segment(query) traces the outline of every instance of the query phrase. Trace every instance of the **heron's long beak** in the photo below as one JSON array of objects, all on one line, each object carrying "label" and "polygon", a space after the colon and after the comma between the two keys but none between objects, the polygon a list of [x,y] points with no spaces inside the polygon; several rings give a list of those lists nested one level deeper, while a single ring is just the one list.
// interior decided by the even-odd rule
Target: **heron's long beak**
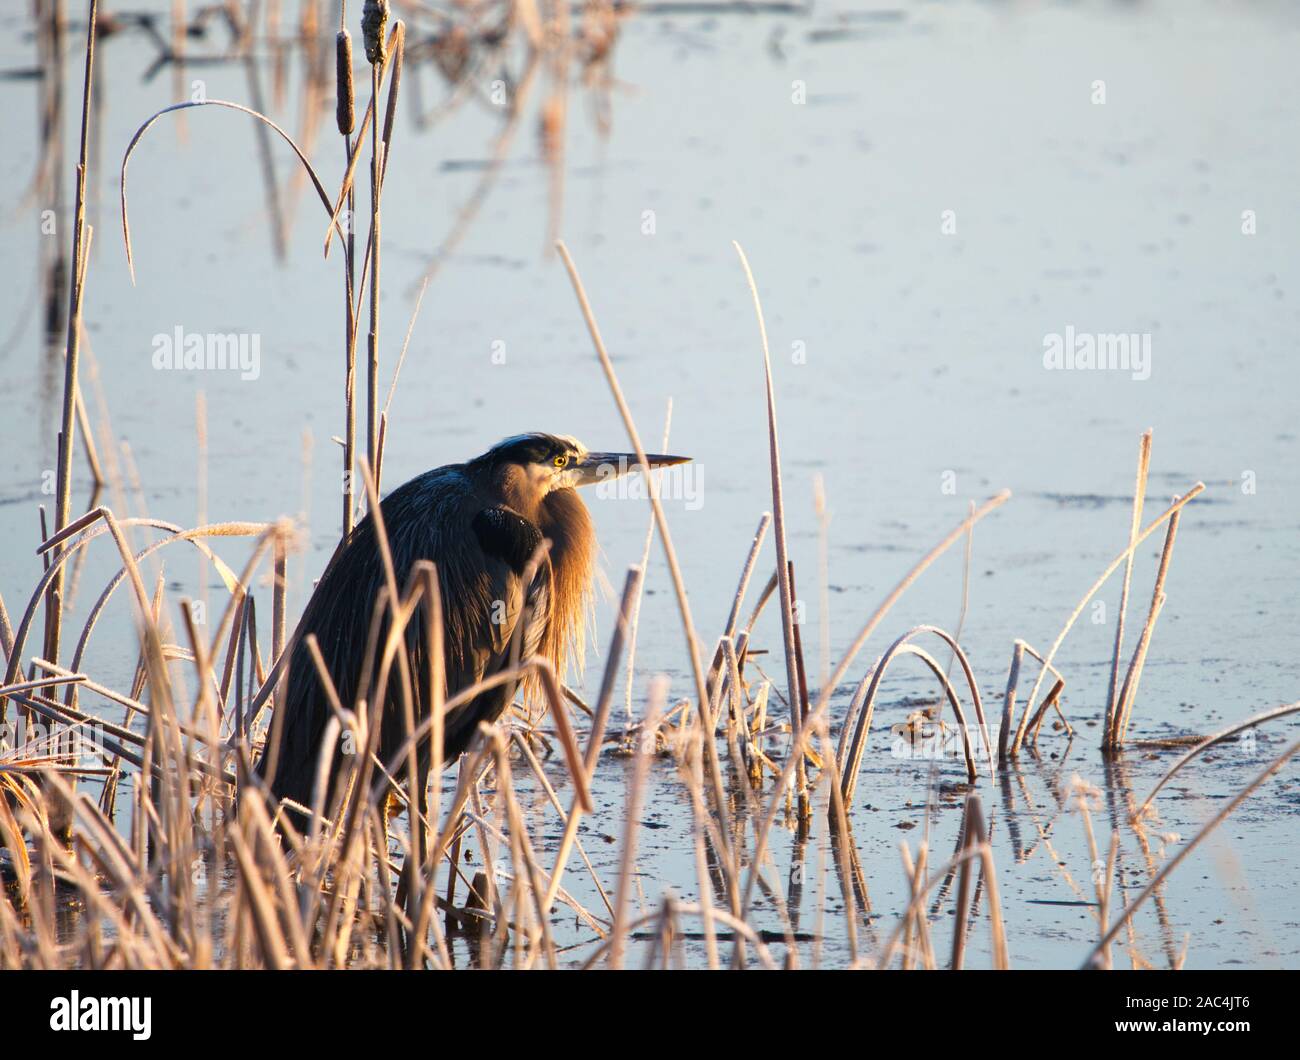
[{"label": "heron's long beak", "polygon": [[[591,452],[572,469],[578,474],[576,485],[583,486],[616,478],[638,468],[640,464],[635,453]],[[692,458],[674,455],[647,454],[650,471],[687,462]]]}]

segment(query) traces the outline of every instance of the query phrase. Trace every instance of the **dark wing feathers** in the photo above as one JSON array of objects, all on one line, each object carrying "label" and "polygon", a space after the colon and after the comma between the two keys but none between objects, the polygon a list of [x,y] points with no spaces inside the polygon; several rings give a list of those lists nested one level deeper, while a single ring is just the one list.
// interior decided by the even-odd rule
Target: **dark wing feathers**
[{"label": "dark wing feathers", "polygon": [[542,540],[541,532],[536,526],[508,507],[502,506],[493,506],[482,509],[473,517],[472,526],[481,547],[485,553],[506,561],[516,575],[523,575],[526,567]]},{"label": "dark wing feathers", "polygon": [[541,532],[535,525],[506,506],[491,506],[478,511],[471,523],[484,554],[507,565],[511,573],[505,595],[492,600],[490,608],[493,630],[492,646],[494,653],[508,656],[521,609],[525,609],[531,618],[524,632],[523,656],[528,657],[538,651],[548,612],[549,568],[542,564],[540,577],[535,577],[525,598],[520,596],[519,587],[529,565],[543,539]]},{"label": "dark wing feathers", "polygon": [[[405,593],[412,568],[421,559],[435,563],[442,595],[446,696],[451,696],[507,665],[520,609],[522,574],[542,537],[536,526],[509,509],[485,504],[460,466],[454,465],[426,473],[398,488],[381,503],[399,590]],[[376,600],[387,581],[373,520],[368,515],[322,576],[297,629],[284,698],[280,755],[273,787],[275,795],[310,804],[318,751],[330,711],[314,665],[302,640],[314,632],[342,703],[350,707],[357,698]],[[509,688],[501,686],[446,714],[443,762],[450,762],[469,745],[480,721],[494,721],[508,705]],[[424,615],[421,609],[407,628],[407,655],[410,660],[417,721],[427,715]],[[380,757],[387,763],[404,739],[398,672],[395,666],[381,723]],[[525,656],[537,649],[545,623],[550,568],[544,563],[528,594],[529,625],[524,640]],[[258,770],[264,770],[269,756],[264,756]]]}]

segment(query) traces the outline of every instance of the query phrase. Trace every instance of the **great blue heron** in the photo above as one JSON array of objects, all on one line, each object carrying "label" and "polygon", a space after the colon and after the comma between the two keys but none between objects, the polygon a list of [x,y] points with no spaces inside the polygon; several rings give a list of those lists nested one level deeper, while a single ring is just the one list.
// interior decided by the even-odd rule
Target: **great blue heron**
[{"label": "great blue heron", "polygon": [[[404,590],[413,567],[423,559],[436,564],[442,601],[445,696],[450,697],[510,665],[517,622],[525,615],[521,659],[540,653],[562,676],[569,658],[581,655],[597,544],[589,514],[574,488],[614,478],[639,464],[634,454],[591,452],[571,437],[532,433],[510,437],[472,460],[431,470],[402,485],[382,500],[381,509],[398,586]],[[332,710],[305,641],[313,633],[342,705],[352,707],[364,672],[373,613],[387,577],[373,516],[367,514],[335,556],[316,587],[295,634],[280,710],[278,749],[265,752],[256,767],[275,797],[311,806],[323,736]],[[515,689],[506,682],[447,712],[441,759],[447,765],[468,747],[481,722],[495,722],[507,707]],[[421,612],[407,629],[406,648],[417,725],[428,713],[426,640]],[[407,732],[396,673],[383,697],[378,756],[385,764],[401,751]],[[550,546],[529,585],[522,584],[542,541]],[[686,457],[647,455],[650,469],[685,462]],[[427,775],[432,750],[427,739],[418,751],[420,777]],[[336,751],[331,780],[339,773],[341,751]]]}]

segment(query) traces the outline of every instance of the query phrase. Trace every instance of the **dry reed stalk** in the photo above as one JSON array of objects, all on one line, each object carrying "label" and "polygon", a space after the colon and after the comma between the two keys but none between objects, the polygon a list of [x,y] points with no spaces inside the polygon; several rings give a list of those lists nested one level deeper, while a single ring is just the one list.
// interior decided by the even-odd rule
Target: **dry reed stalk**
[{"label": "dry reed stalk", "polygon": [[[930,919],[923,904],[918,906],[916,915],[918,951],[922,968],[928,972],[932,972],[940,966],[935,959],[935,946],[930,929]],[[930,864],[930,844],[923,839],[917,854],[917,870],[915,870],[915,882],[919,887],[926,878],[926,870]]]},{"label": "dry reed stalk", "polygon": [[853,862],[857,853],[851,837],[849,822],[841,794],[841,780],[834,750],[822,724],[823,759],[827,764],[828,789],[830,793],[828,831],[839,875],[849,951],[849,964],[856,963],[858,956],[857,919],[857,898],[853,883]]},{"label": "dry reed stalk", "polygon": [[745,561],[724,629],[725,635],[735,637],[741,608],[767,531],[772,521],[771,512],[764,512],[755,530],[751,545]]},{"label": "dry reed stalk", "polygon": [[84,683],[87,679],[86,675],[77,673],[67,673],[69,674],[25,681],[10,685],[0,685],[0,695],[9,695],[69,683]]},{"label": "dry reed stalk", "polygon": [[[120,756],[115,756],[111,766],[111,773],[105,782],[100,801],[100,809],[111,819],[115,819],[118,788],[122,774]],[[137,701],[143,696],[147,678],[146,661],[142,650],[137,649],[136,665],[130,688],[130,698]],[[155,623],[160,622],[162,613],[164,582],[160,576],[155,588],[152,617]],[[135,711],[128,707],[123,718],[123,726],[128,727],[133,723]]]},{"label": "dry reed stalk", "polygon": [[[344,236],[337,223],[345,202],[350,202],[356,168],[361,156],[363,143],[374,119],[377,97],[373,93],[360,124],[340,189],[332,207],[327,206],[331,216],[325,235],[323,254],[328,258],[333,235],[338,230],[341,242]],[[379,140],[382,144],[380,182],[381,186],[396,108],[396,78],[400,72],[401,57],[404,50],[404,22],[398,20],[388,38],[386,47],[387,59],[380,64],[380,86],[390,74],[393,79],[388,98],[384,133]],[[363,259],[362,282],[363,287],[370,256],[369,247]]]},{"label": "dry reed stalk", "polygon": [[[51,538],[42,548],[50,547],[56,540],[60,542],[80,530],[96,519],[104,519],[122,557],[124,568],[131,581],[140,610],[141,622],[151,628],[152,613],[148,597],[137,565],[124,536],[122,524],[117,521],[109,510],[101,507],[79,518]],[[14,683],[27,635],[37,607],[48,586],[58,575],[67,559],[76,549],[101,532],[102,528],[86,535],[78,542],[58,552],[44,573],[33,594],[13,642],[5,683]],[[0,723],[4,716],[3,708],[4,700],[0,696]],[[128,526],[136,521],[127,519]]]},{"label": "dry reed stalk", "polygon": [[874,704],[880,683],[893,660],[900,654],[911,654],[921,659],[940,681],[960,727],[969,782],[974,783],[978,776],[969,728],[954,689],[938,662],[930,654],[910,643],[911,639],[923,633],[932,633],[945,642],[960,662],[972,700],[988,762],[990,777],[994,774],[993,752],[978,686],[968,659],[952,636],[936,626],[919,626],[901,635],[873,666],[859,686],[845,719],[837,760],[842,775],[843,797],[846,804],[851,805],[874,710]]},{"label": "dry reed stalk", "polygon": [[244,621],[240,631],[237,649],[236,668],[235,737],[251,749],[252,728],[248,725],[244,704],[253,697],[260,667],[256,618],[256,597],[249,596],[243,613]]},{"label": "dry reed stalk", "polygon": [[[273,544],[273,614],[272,637],[272,659],[276,661],[283,653],[285,644],[286,622],[287,568],[287,534],[276,534]],[[273,707],[277,700],[273,691]]]},{"label": "dry reed stalk", "polygon": [[[211,641],[210,655],[216,656],[218,646],[230,631],[238,631],[249,597],[247,589],[252,583],[253,576],[264,555],[269,551],[273,552],[276,538],[293,534],[292,523],[286,519],[266,526],[258,536],[253,548],[241,572],[231,585],[231,592]],[[248,730],[256,726],[261,709],[282,676],[288,658],[296,643],[299,632],[297,628],[264,678],[256,695],[251,697],[246,714]],[[227,692],[223,680],[223,699]]]},{"label": "dry reed stalk", "polygon": [[[370,701],[379,705],[381,719],[389,688],[389,669],[395,657],[399,665],[401,712],[405,735],[404,751],[398,756],[405,764],[408,790],[415,803],[407,807],[408,835],[408,856],[397,898],[397,905],[406,904],[411,922],[419,920],[415,911],[422,907],[421,894],[425,845],[424,818],[428,777],[420,775],[413,697],[414,687],[406,650],[406,628],[417,612],[421,598],[429,583],[421,569],[412,569],[405,594],[399,594],[394,567],[376,481],[370,474],[367,462],[362,460],[362,468],[387,582],[387,596],[393,611],[385,640],[377,679],[372,688]],[[382,725],[376,725],[368,754],[374,756]],[[398,763],[394,762],[385,772],[391,786],[401,794],[391,776]],[[380,810],[385,841],[387,836],[387,812],[386,807]],[[381,609],[377,609],[372,633],[377,632]],[[419,956],[418,948],[409,955],[412,962]],[[372,808],[375,797],[373,792],[370,797]],[[364,680],[358,688],[366,688]]]},{"label": "dry reed stalk", "polygon": [[[970,593],[970,580],[973,550],[973,523],[968,529],[963,556],[962,592],[960,609],[953,633],[954,639],[960,643],[969,607]],[[950,658],[945,674],[950,677],[952,666],[956,659],[955,652]],[[974,501],[970,500],[968,508],[969,513],[974,511]]]},{"label": "dry reed stalk", "polygon": [[366,744],[366,735],[357,713],[344,707],[320,650],[316,635],[307,634],[304,644],[312,660],[326,698],[332,712],[317,760],[317,768],[313,784],[310,841],[317,842],[321,837],[322,828],[327,822],[324,812],[324,802],[328,785],[328,776],[335,744],[339,735],[345,729],[354,736],[359,745]]},{"label": "dry reed stalk", "polygon": [[289,867],[262,799],[253,797],[240,807],[244,820],[251,824],[252,837],[257,867],[269,869],[270,882],[278,899],[276,906],[277,919],[289,955],[297,967],[310,967],[312,960],[310,942],[310,926],[302,921],[300,904],[290,877]]},{"label": "dry reed stalk", "polygon": [[[196,701],[191,711],[191,716],[197,716],[206,730],[200,739],[210,747],[218,747],[220,740],[220,725],[219,706],[214,695],[215,675],[206,646],[198,632],[190,601],[182,599],[180,607],[187,638],[191,647],[198,689]],[[215,793],[215,785],[205,784],[201,790],[199,802],[195,809],[196,817],[202,814],[203,794],[208,795],[211,813],[225,812],[229,805],[224,799],[219,806]],[[187,737],[187,754],[194,754],[195,733]]]},{"label": "dry reed stalk", "polygon": [[741,636],[746,637],[751,634],[760,616],[777,589],[777,573],[774,569],[751,611]]},{"label": "dry reed stalk", "polygon": [[[134,262],[127,207],[126,175],[130,157],[145,132],[164,115],[197,107],[212,106],[229,109],[249,115],[281,137],[291,148],[310,178],[319,198],[327,211],[332,214],[331,202],[318,175],[295,140],[277,124],[265,115],[256,110],[231,101],[209,99],[198,101],[189,101],[175,104],[157,111],[134,134],[124,154],[120,175],[120,203],[122,211],[123,235],[129,272],[133,285],[135,281]],[[337,231],[341,240],[345,240],[346,236],[336,217],[332,216],[330,231]]]},{"label": "dry reed stalk", "polygon": [[[830,645],[831,631],[830,608],[829,537],[830,518],[823,476],[819,471],[813,476],[814,510],[818,525],[818,561],[820,629],[818,687],[826,684],[830,671]],[[959,625],[957,636],[961,637]]]},{"label": "dry reed stalk", "polygon": [[[585,752],[581,767],[584,781],[589,784],[594,778],[611,707],[619,662],[625,641],[630,640],[630,621],[643,584],[644,570],[631,566],[627,574],[611,641]],[[551,884],[545,895],[542,908],[548,912],[552,907],[566,868],[568,856],[576,839],[582,808],[576,794],[565,824],[551,877]]]},{"label": "dry reed stalk", "polygon": [[12,654],[13,644],[13,631],[8,613],[2,595],[0,595],[0,653],[3,657],[7,668],[9,659]]},{"label": "dry reed stalk", "polygon": [[[744,693],[737,662],[737,654],[730,637],[724,635],[719,642],[726,662],[731,714],[726,732],[728,751],[733,764],[739,763],[746,767],[742,775],[745,781],[739,784],[739,797],[744,803],[746,816],[753,821],[760,818],[762,809],[756,797],[754,788],[748,783],[756,772],[761,780],[757,755],[751,751],[750,727],[744,708]],[[794,930],[786,903],[778,886],[768,892],[781,919],[793,959],[795,952]],[[741,967],[744,963],[743,947],[738,939],[732,962],[733,967]],[[701,729],[699,733],[700,739],[712,741],[714,734],[705,732]],[[744,729],[745,742],[738,745],[737,728]],[[792,902],[797,905],[796,884],[792,884]],[[799,842],[801,847],[806,835],[800,830]],[[743,845],[743,836],[737,836],[737,845]],[[715,717],[720,708],[720,702],[715,707]],[[754,868],[761,871],[761,865]],[[779,789],[774,798],[780,794]]]},{"label": "dry reed stalk", "polygon": [[[729,714],[728,739],[733,754],[738,750],[746,778],[752,777],[757,763],[753,747],[752,732],[745,708],[745,697],[738,664],[738,656],[731,638],[724,636],[721,640],[729,690]],[[741,735],[737,741],[736,729]],[[746,798],[750,798],[750,793],[745,791]]]},{"label": "dry reed stalk", "polygon": [[[197,527],[190,530],[167,527],[169,536],[136,553],[135,560],[138,565],[170,545],[187,540],[197,549],[204,560],[213,564],[229,591],[238,591],[238,582],[233,572],[211,549],[202,539],[209,536],[255,536],[265,531],[265,524],[223,524],[216,527]],[[74,669],[79,667],[93,632],[105,608],[116,591],[126,579],[127,569],[122,566],[109,582],[92,607],[84,625],[69,665]],[[73,547],[78,548],[100,533],[107,532],[106,526],[88,534]],[[151,522],[153,528],[163,528],[160,524]],[[140,526],[139,521],[125,521]]]},{"label": "dry reed stalk", "polygon": [[[798,704],[801,724],[805,720],[810,709],[808,687],[801,627],[801,622],[793,625],[796,668],[798,680]],[[800,600],[798,593],[793,560],[787,564],[792,607]],[[813,758],[811,750],[807,754]]]},{"label": "dry reed stalk", "polygon": [[[342,539],[348,539],[353,529],[356,510],[353,485],[356,437],[355,380],[355,335],[356,331],[354,291],[356,281],[355,258],[355,195],[350,188],[346,196],[348,222],[344,251],[345,330],[344,335],[344,400],[345,422],[344,432],[343,503]],[[342,24],[336,36],[336,125],[344,142],[345,162],[350,162],[352,154],[352,135],[355,125],[351,35]],[[340,6],[340,19],[345,18],[345,10]]]},{"label": "dry reed stalk", "polygon": [[[243,673],[243,650],[248,622],[246,612],[251,605],[251,598],[242,592],[235,601],[235,607],[219,689],[219,697],[224,709],[230,702],[232,684],[238,686]],[[233,710],[231,715],[237,723],[232,729],[242,724],[243,714]],[[254,705],[250,704],[249,712],[253,715],[255,724],[256,714]],[[240,694],[236,687],[236,696]]]},{"label": "dry reed stalk", "polygon": [[[709,716],[709,694],[700,656],[699,645],[682,576],[654,478],[650,473],[646,454],[574,262],[564,242],[558,241],[556,246],[568,273],[595,348],[636,455],[645,483],[676,595],[696,688],[698,708],[704,718],[706,731],[714,731],[714,719]],[[711,794],[719,821],[727,820],[726,803],[716,749],[710,739],[704,743],[711,782]],[[722,845],[720,849],[727,876],[733,912],[739,915],[740,903],[736,880],[737,868],[730,842],[724,831],[720,833]]]},{"label": "dry reed stalk", "polygon": [[[197,525],[202,526],[207,522],[209,475],[209,440],[207,404],[204,392],[199,390],[195,398],[195,433],[196,455],[195,480],[196,507],[195,520]],[[206,613],[208,594],[207,586],[208,570],[206,557],[201,554],[197,566],[196,582],[202,611]]]},{"label": "dry reed stalk", "polygon": [[[474,812],[467,814],[477,832],[484,869],[475,876],[467,902],[470,908],[480,908],[490,915],[494,922],[492,935],[484,939],[482,966],[486,969],[494,966],[493,947],[504,961],[510,931],[519,919],[519,890],[513,886],[503,899],[498,883],[503,877],[499,868],[498,850],[494,849],[493,842],[499,847],[505,832],[504,819],[491,832],[491,843],[477,780],[469,791]],[[485,749],[491,758],[492,730],[480,722],[479,730]],[[497,800],[495,808],[499,817],[504,818],[505,809],[504,800]],[[516,926],[516,945],[520,941],[519,930]],[[516,946],[516,960],[520,956]]]},{"label": "dry reed stalk", "polygon": [[[1046,661],[1042,655],[1024,640],[1017,638],[1013,643],[1013,654],[1004,696],[1004,706],[999,735],[998,763],[1004,763],[1012,749],[1010,745],[1021,666],[1025,654],[1041,663],[1044,671],[1052,673],[1057,679],[1056,683],[1064,687],[1064,678],[1052,664]],[[1023,722],[1026,732],[1031,725],[1040,725],[1044,710],[1042,705],[1032,716],[1033,720]],[[1030,709],[1027,703],[1025,717],[1030,717]],[[1018,745],[1014,748],[1018,753]]]},{"label": "dry reed stalk", "polygon": [[879,970],[887,968],[892,961],[895,953],[899,948],[901,941],[912,924],[918,909],[923,909],[926,897],[931,890],[955,869],[965,862],[982,856],[981,846],[976,845],[955,855],[918,888],[911,888],[912,894],[908,904],[900,916],[897,924],[876,957],[874,967]]},{"label": "dry reed stalk", "polygon": [[[369,746],[365,706],[354,712],[343,708],[314,636],[309,634],[303,641],[311,656],[333,712],[332,722],[336,728],[327,728],[327,739],[323,740],[315,782],[309,842],[321,849],[312,904],[313,923],[318,912],[326,871],[333,869],[334,884],[326,910],[320,950],[338,961],[349,943],[342,926],[349,923],[355,900],[356,863],[361,857],[353,845],[344,849],[341,865],[337,856],[343,840],[342,807],[351,803],[357,773],[356,756],[349,758],[350,770],[338,785],[329,814],[337,824],[329,825],[329,836],[322,835],[322,824],[328,824],[322,814],[329,764],[338,730],[345,726],[354,734],[356,747]],[[280,825],[292,840],[292,826],[284,822]]]},{"label": "dry reed stalk", "polygon": [[968,810],[967,819],[970,823],[972,842],[956,853],[953,858],[933,874],[914,895],[877,958],[876,967],[882,969],[888,966],[898,945],[900,937],[909,921],[924,907],[925,898],[935,885],[947,878],[952,871],[968,861],[979,858],[989,897],[989,915],[994,969],[1002,970],[1010,967],[992,851],[983,822],[982,810],[977,795],[972,793],[969,797],[975,804]]},{"label": "dry reed stalk", "polygon": [[558,679],[548,660],[538,660],[537,670],[541,680],[541,686],[549,707],[574,787],[577,805],[584,813],[591,814],[594,809],[584,757],[579,751],[576,738],[569,721]]},{"label": "dry reed stalk", "polygon": [[1116,731],[1117,697],[1119,693],[1119,666],[1122,649],[1126,612],[1135,555],[1133,546],[1140,527],[1148,477],[1153,430],[1149,429],[1141,435],[1129,538],[1130,547],[1126,559],[1119,606],[1117,610],[1116,629],[1107,698],[1103,747],[1113,747]]},{"label": "dry reed stalk", "polygon": [[[57,703],[51,700],[15,695],[15,699],[28,710],[54,723],[75,726],[93,726],[126,742],[140,748],[147,746],[148,738],[101,718],[85,714]],[[105,750],[147,771],[144,759],[127,750],[124,745],[101,735],[97,737]],[[210,777],[233,784],[235,777],[202,760],[194,759],[191,764],[194,771],[203,773]],[[154,765],[154,776],[160,775],[161,768]],[[100,754],[105,760],[111,762],[107,755]]]},{"label": "dry reed stalk", "polygon": [[[752,298],[758,323],[765,378],[774,537],[777,556],[777,573],[791,720],[792,744],[800,748],[800,736],[804,723],[803,698],[800,693],[792,592],[789,574],[789,559],[786,535],[779,446],[776,417],[775,396],[765,322],[755,281],[746,256],[739,243],[732,241],[739,257]],[[800,821],[807,821],[811,811],[808,795],[806,768],[801,750],[791,750],[798,758],[796,769],[796,790]]]},{"label": "dry reed stalk", "polygon": [[[1010,491],[1004,490],[987,501],[917,562],[895,587],[871,616],[835,669],[809,717],[810,724],[814,726],[822,723],[828,711],[832,692],[863,645],[884,617],[911,584],[949,547],[963,534],[971,523],[976,522],[1003,504],[1010,496]],[[779,810],[781,794],[790,782],[796,755],[800,749],[794,748],[781,773],[767,812],[756,829],[753,859],[745,884],[741,909],[748,911],[756,881],[756,867],[765,855],[770,830]]]},{"label": "dry reed stalk", "polygon": [[1068,735],[1073,735],[1073,730],[1066,719],[1059,705],[1059,699],[1065,684],[1064,680],[1058,678],[1045,697],[1029,725],[1029,731],[1032,735],[1032,745],[1036,750],[1039,733],[1044,720],[1049,709],[1055,708]]},{"label": "dry reed stalk", "polygon": [[[378,363],[377,342],[380,271],[380,206],[383,184],[390,158],[397,100],[399,96],[405,41],[405,24],[399,20],[393,26],[391,53],[380,52],[381,67],[372,62],[372,99],[377,103],[379,88],[385,74],[390,78],[384,126],[381,138],[377,122],[372,125],[372,213],[372,229],[366,254],[371,264],[370,274],[371,336],[369,342],[371,368],[369,401],[373,410],[377,411],[378,389]],[[375,451],[370,458],[377,483],[382,478],[382,440],[377,440]],[[419,307],[418,302],[410,324],[412,329]],[[380,0],[386,18],[386,0]],[[400,369],[400,360],[394,375],[394,384]],[[382,43],[382,23],[378,40]],[[378,429],[382,431],[385,425],[381,422]]]},{"label": "dry reed stalk", "polygon": [[1136,821],[1142,819],[1155,797],[1164,785],[1185,765],[1210,747],[1242,731],[1277,718],[1300,712],[1300,700],[1287,705],[1258,714],[1241,722],[1231,725],[1203,739],[1176,761],[1156,784],[1143,802],[1131,816]]},{"label": "dry reed stalk", "polygon": [[283,970],[292,967],[288,947],[277,915],[272,892],[263,879],[252,850],[237,827],[228,832],[232,850],[238,863],[240,891],[250,913],[263,957],[272,969]]},{"label": "dry reed stalk", "polygon": [[[367,385],[366,398],[367,420],[367,457],[370,467],[378,469],[378,346],[381,246],[381,152],[378,123],[374,121],[371,126],[371,202],[368,252],[370,269],[369,290],[369,326],[367,336]],[[378,99],[380,87],[380,72],[383,55],[381,49],[376,56],[367,37],[367,52],[371,62],[372,106]],[[382,42],[382,22],[378,39]],[[384,4],[384,19],[388,14]],[[374,0],[368,0],[368,9]]]},{"label": "dry reed stalk", "polygon": [[[764,512],[755,531],[724,628],[724,636],[734,640],[737,657],[742,668],[749,634],[757,617],[757,611],[748,624],[749,628],[737,637],[736,632],[741,608],[767,531],[771,522],[771,513]],[[719,695],[727,694],[730,676],[723,666],[724,660],[722,648],[720,643],[709,670],[708,682],[711,686],[720,681]],[[775,591],[775,573],[771,589]]]},{"label": "dry reed stalk", "polygon": [[1199,495],[1205,488],[1203,483],[1197,482],[1186,494],[1172,504],[1136,536],[1131,541],[1128,547],[1120,553],[1102,573],[1079,602],[1043,659],[1043,665],[1026,701],[1026,707],[1009,754],[1015,755],[1021,746],[1043,677],[1049,670],[1059,648],[1088,603],[1114,571],[1159,527]]},{"label": "dry reed stalk", "polygon": [[[429,659],[427,696],[431,726],[431,776],[440,779],[444,766],[444,732],[445,728],[444,703],[446,681],[444,650],[444,625],[441,589],[435,564],[421,562],[416,565],[416,569],[424,580],[423,604],[426,611],[426,649]],[[441,781],[434,786],[434,799],[431,811],[433,821],[440,817]]]},{"label": "dry reed stalk", "polygon": [[1125,740],[1133,706],[1154,627],[1165,601],[1164,587],[1182,512],[1176,512],[1169,521],[1152,595],[1152,600],[1146,621],[1119,694],[1113,719],[1113,728],[1110,735],[1113,746],[1120,747]]},{"label": "dry reed stalk", "polygon": [[1014,642],[1013,650],[1004,697],[1004,705],[998,743],[998,764],[1004,764],[1008,756],[1011,727],[1013,721],[1016,695],[1025,646],[1025,642],[1019,639]]},{"label": "dry reed stalk", "polygon": [[1126,676],[1117,699],[1117,706],[1114,719],[1118,734],[1112,746],[1116,748],[1122,746],[1126,731],[1128,714],[1136,694],[1137,685],[1144,667],[1155,625],[1168,597],[1162,592],[1153,598],[1147,619],[1132,656]]},{"label": "dry reed stalk", "polygon": [[[644,586],[644,577],[634,599],[628,624],[627,647],[627,659],[625,673],[625,733],[630,732],[633,716],[633,706],[632,702],[635,672],[637,638],[640,610]],[[649,517],[641,558],[638,566],[643,573],[648,570],[655,529],[653,510]],[[660,452],[668,453],[672,413],[672,400],[670,396],[667,402]]]},{"label": "dry reed stalk", "polygon": [[[69,298],[61,427],[58,442],[57,494],[55,532],[62,531],[69,521],[71,508],[71,477],[72,455],[75,443],[75,408],[77,403],[82,307],[90,236],[85,219],[90,120],[98,10],[98,0],[89,0],[78,164],[77,169],[71,270],[73,278]],[[61,567],[49,588],[44,655],[58,661],[63,607],[63,575]]]},{"label": "dry reed stalk", "polygon": [[[429,775],[432,779],[433,798],[428,810],[432,832],[441,814],[441,776],[443,768],[445,661],[443,657],[444,633],[441,593],[435,564],[421,562],[416,564],[415,575],[423,579],[422,605],[425,611],[426,651],[430,659],[425,696],[429,705],[431,752]],[[433,904],[426,896],[437,898],[437,872],[442,851],[427,844],[420,869],[428,876],[421,900],[412,916],[415,926],[415,937],[423,943],[431,924],[439,958],[443,967],[450,967],[450,958],[440,921],[432,914]],[[426,779],[421,781],[427,787],[431,781]],[[450,875],[454,881],[454,870]]]},{"label": "dry reed stalk", "polygon": [[[105,480],[85,403],[79,385],[75,400],[75,411],[92,481],[92,497],[104,486]],[[88,225],[87,249],[89,250],[92,232]],[[83,272],[86,267],[83,262]]]},{"label": "dry reed stalk", "polygon": [[141,863],[124,843],[108,819],[82,794],[75,793],[63,784],[63,780],[56,775],[46,778],[49,785],[73,805],[80,836],[84,834],[89,842],[83,845],[95,862],[97,868],[108,877],[133,925],[143,930],[152,948],[171,965],[179,964],[181,955],[173,940],[153,910],[141,880]]},{"label": "dry reed stalk", "polygon": [[394,370],[392,381],[379,417],[379,440],[376,461],[376,483],[382,482],[382,467],[391,403],[396,391],[402,367],[404,363],[414,327],[420,311],[427,286],[427,282],[420,287]]}]

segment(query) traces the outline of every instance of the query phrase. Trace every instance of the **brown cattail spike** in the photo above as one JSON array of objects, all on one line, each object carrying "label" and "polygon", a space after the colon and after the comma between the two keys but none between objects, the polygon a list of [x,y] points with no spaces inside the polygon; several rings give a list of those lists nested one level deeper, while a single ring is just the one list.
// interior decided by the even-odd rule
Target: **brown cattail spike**
[{"label": "brown cattail spike", "polygon": [[339,132],[346,137],[354,130],[354,96],[352,58],[352,45],[350,33],[345,28],[336,34],[336,68],[337,90],[336,119]]},{"label": "brown cattail spike", "polygon": [[366,0],[363,8],[362,19],[363,40],[368,61],[373,65],[381,64],[386,60],[384,35],[389,15],[389,7],[388,0]]}]

